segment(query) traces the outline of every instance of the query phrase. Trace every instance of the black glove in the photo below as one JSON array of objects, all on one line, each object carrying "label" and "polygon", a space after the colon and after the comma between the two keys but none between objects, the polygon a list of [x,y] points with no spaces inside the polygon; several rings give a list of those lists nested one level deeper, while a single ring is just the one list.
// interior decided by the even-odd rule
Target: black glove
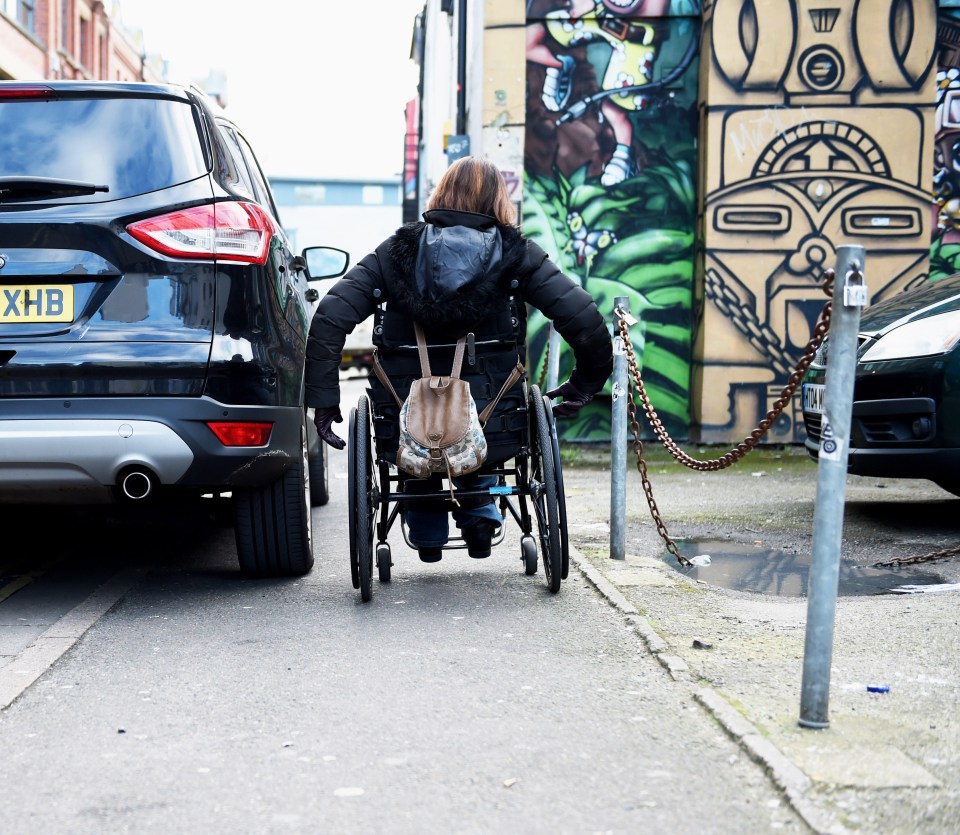
[{"label": "black glove", "polygon": [[560,418],[573,416],[593,399],[593,395],[581,392],[571,381],[569,379],[558,387],[545,393],[545,396],[552,399],[557,398],[563,398],[563,403],[552,405],[552,410],[554,417]]},{"label": "black glove", "polygon": [[343,421],[339,406],[315,408],[314,421],[319,437],[330,446],[341,451],[346,446],[346,442],[335,434],[331,428],[332,423],[336,422],[339,423]]}]

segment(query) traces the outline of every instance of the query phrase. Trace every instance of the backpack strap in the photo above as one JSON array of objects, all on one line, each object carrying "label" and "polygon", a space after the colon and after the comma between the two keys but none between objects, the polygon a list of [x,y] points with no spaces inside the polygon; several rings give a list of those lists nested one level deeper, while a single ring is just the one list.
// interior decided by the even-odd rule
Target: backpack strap
[{"label": "backpack strap", "polygon": [[[433,376],[431,371],[425,338],[421,327],[419,323],[415,323],[415,330],[421,366],[421,372],[423,377],[429,377]],[[461,371],[465,347],[466,337],[461,337],[457,342],[453,362],[453,366],[449,377],[459,379]]]},{"label": "backpack strap", "polygon": [[380,362],[377,348],[373,353],[373,369],[376,376],[393,397],[397,403],[398,406],[402,408],[403,403],[385,372]]},{"label": "backpack strap", "polygon": [[[508,377],[496,395],[478,416],[479,421],[483,426],[488,421],[501,398],[515,385],[525,372],[522,362],[518,360],[517,364]],[[422,377],[432,377],[424,334],[419,323],[415,323],[415,330],[420,358]],[[473,334],[468,334],[457,341],[451,374],[451,378],[459,378],[461,370],[467,337]],[[374,369],[379,377],[383,373],[382,369],[378,370],[375,356]],[[389,383],[385,383],[392,392],[393,390]],[[394,397],[400,402],[394,391]]]},{"label": "backpack strap", "polygon": [[[379,352],[376,348],[373,353],[373,370],[376,376],[393,397],[397,404],[402,408],[403,402],[394,388],[379,359]],[[415,324],[415,328],[420,358],[422,377],[432,377],[424,336],[420,324]],[[466,338],[462,337],[457,343],[451,375],[452,378],[459,378],[463,360]],[[510,384],[517,381],[514,378]]]},{"label": "backpack strap", "polygon": [[517,363],[497,394],[487,405],[477,417],[482,426],[486,424],[500,400],[518,381],[523,376],[525,369],[519,358]]}]

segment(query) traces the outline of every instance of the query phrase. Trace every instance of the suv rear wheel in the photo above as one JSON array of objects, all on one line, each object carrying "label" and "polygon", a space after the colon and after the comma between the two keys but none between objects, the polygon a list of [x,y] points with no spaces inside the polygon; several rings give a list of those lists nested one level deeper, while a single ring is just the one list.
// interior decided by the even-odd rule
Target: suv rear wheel
[{"label": "suv rear wheel", "polygon": [[240,567],[243,574],[252,577],[300,576],[309,572],[314,562],[312,541],[310,468],[308,464],[308,431],[305,415],[301,427],[301,455],[297,463],[275,482],[265,486],[237,491],[235,497],[236,543]]}]

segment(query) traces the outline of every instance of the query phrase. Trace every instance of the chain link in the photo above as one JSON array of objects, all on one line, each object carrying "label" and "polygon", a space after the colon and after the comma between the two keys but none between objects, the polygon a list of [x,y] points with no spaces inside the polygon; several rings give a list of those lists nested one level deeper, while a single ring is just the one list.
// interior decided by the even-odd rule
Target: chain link
[{"label": "chain link", "polygon": [[[691,566],[692,562],[681,554],[677,546],[670,536],[663,521],[653,495],[651,483],[649,479],[647,467],[644,457],[644,445],[640,437],[640,428],[632,386],[629,386],[629,392],[627,404],[628,417],[631,429],[634,435],[634,449],[637,460],[637,467],[648,505],[658,533],[664,542],[667,550],[675,557],[682,566]],[[628,350],[628,363],[632,346]]]},{"label": "chain link", "polygon": [[[715,471],[727,468],[740,460],[755,447],[786,406],[813,359],[829,328],[832,301],[828,301],[824,306],[804,353],[772,408],[754,431],[724,455],[712,460],[698,460],[684,453],[669,435],[653,408],[642,380],[637,359],[629,335],[625,312],[617,307],[618,325],[628,364],[628,401],[627,408],[638,472],[655,526],[668,551],[685,567],[692,565],[691,561],[682,555],[667,531],[654,498],[644,455],[645,448],[640,436],[641,429],[637,415],[636,396],[639,395],[648,420],[658,439],[678,462],[696,471]],[[925,563],[960,555],[960,546],[929,553],[874,562],[868,566],[873,568],[900,567]],[[835,272],[830,269],[824,271],[823,291],[831,299]],[[854,269],[849,277],[860,280],[859,270]],[[546,359],[541,384],[546,372]]]},{"label": "chain link", "polygon": [[[627,408],[630,427],[634,438],[633,446],[637,461],[637,468],[654,523],[669,552],[685,567],[693,564],[679,550],[667,531],[654,498],[644,455],[644,444],[640,437],[641,431],[636,409],[636,395],[640,397],[647,419],[660,442],[679,463],[698,471],[715,471],[727,468],[741,459],[756,446],[785,408],[813,359],[829,328],[832,301],[828,301],[823,308],[806,349],[777,400],[757,427],[739,444],[724,455],[712,460],[701,460],[693,458],[681,450],[666,430],[656,413],[648,396],[640,373],[639,364],[629,336],[629,327],[624,311],[618,307],[615,312],[618,318],[618,325],[628,364],[628,395]],[[831,298],[835,271],[829,269],[824,271],[823,292]]]},{"label": "chain link", "polygon": [[548,372],[551,344],[548,332],[548,338],[546,343],[546,347],[543,364],[537,384],[542,393],[544,390],[545,384]]},{"label": "chain link", "polygon": [[872,563],[869,567],[881,568],[886,567],[899,567],[930,562],[941,559],[960,554],[960,547],[955,547],[934,552],[902,558],[896,558]]}]

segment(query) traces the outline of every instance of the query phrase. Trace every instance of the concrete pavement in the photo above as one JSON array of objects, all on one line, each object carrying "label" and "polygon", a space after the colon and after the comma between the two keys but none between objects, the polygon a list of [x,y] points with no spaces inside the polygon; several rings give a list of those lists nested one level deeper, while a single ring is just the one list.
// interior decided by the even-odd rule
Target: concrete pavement
[{"label": "concrete pavement", "polygon": [[[807,598],[786,592],[797,580],[782,561],[764,578],[769,551],[796,555],[799,562],[810,554],[817,469],[798,448],[760,448],[729,470],[699,473],[675,463],[659,445],[646,443],[648,470],[663,521],[675,541],[730,541],[755,558],[763,592],[734,590],[714,581],[713,566],[680,572],[655,529],[631,451],[628,461],[625,561],[610,559],[609,448],[586,446],[565,447],[563,470],[573,562],[633,626],[635,633],[668,671],[770,775],[799,814],[816,832],[953,833],[960,831],[960,654],[957,650],[960,595],[956,592],[917,594],[862,594],[838,597],[829,694],[829,729],[811,730],[798,726]],[[861,564],[953,547],[960,536],[960,501],[928,482],[848,478],[842,558]],[[944,583],[955,583],[960,572],[960,557],[928,565]],[[717,455],[717,450],[686,450],[704,461]],[[909,584],[917,571],[901,570],[903,584]]]}]

